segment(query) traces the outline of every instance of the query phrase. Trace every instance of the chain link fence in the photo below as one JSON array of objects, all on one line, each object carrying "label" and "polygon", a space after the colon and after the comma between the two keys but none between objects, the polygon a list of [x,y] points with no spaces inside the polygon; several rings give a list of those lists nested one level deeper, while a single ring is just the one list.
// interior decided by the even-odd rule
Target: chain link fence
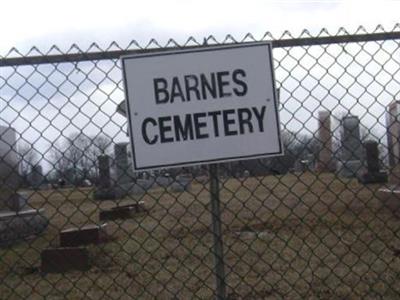
[{"label": "chain link fence", "polygon": [[213,184],[218,186],[223,257],[219,258],[225,274],[218,279],[224,290],[217,291],[215,277],[210,176],[207,165],[135,173],[132,169],[120,62],[119,57],[124,54],[202,46],[204,42],[190,38],[183,45],[171,40],[164,46],[153,40],[144,48],[134,41],[124,48],[115,43],[104,49],[94,44],[84,51],[75,45],[64,51],[55,46],[44,52],[34,47],[25,54],[13,49],[0,58],[0,299],[209,299],[214,298],[239,299],[398,299],[400,290],[399,188],[400,128],[399,112],[400,88],[400,25],[388,31],[378,26],[372,33],[361,27],[351,34],[343,29],[334,34],[324,30],[313,36],[307,30],[294,38],[288,31],[278,38],[267,32],[260,40],[248,34],[241,41],[228,36],[222,42],[210,36],[205,42],[210,45],[272,41],[284,156],[218,164],[219,173]]}]

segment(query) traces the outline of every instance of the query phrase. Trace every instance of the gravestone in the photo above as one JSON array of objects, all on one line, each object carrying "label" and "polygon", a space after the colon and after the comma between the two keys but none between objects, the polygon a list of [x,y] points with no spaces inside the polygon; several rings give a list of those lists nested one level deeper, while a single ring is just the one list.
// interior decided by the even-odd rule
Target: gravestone
[{"label": "gravestone", "polygon": [[192,178],[193,179],[191,174],[180,174],[182,175],[178,175],[175,180],[171,185],[171,191],[174,192],[179,192],[190,191],[192,182]]},{"label": "gravestone", "polygon": [[389,164],[389,185],[386,186],[379,189],[377,195],[386,207],[391,211],[397,213],[400,209],[400,120],[399,116],[400,112],[400,101],[395,100],[390,103],[386,115],[387,137]]},{"label": "gravestone", "polygon": [[131,162],[128,156],[128,143],[119,143],[114,146],[115,156],[115,172],[114,189],[116,198],[122,198],[131,194],[143,194],[148,190],[152,188],[157,186],[157,182],[155,181],[154,177],[150,177],[147,179],[143,179],[137,178],[134,173]]},{"label": "gravestone", "polygon": [[155,182],[158,186],[164,187],[167,187],[171,185],[173,181],[173,178],[169,176],[160,175],[154,178]]},{"label": "gravestone", "polygon": [[97,225],[91,224],[86,226],[70,228],[60,231],[60,247],[74,247],[83,245],[94,244],[98,244],[102,243],[106,241],[108,236],[106,232],[106,228],[107,224]]},{"label": "gravestone", "polygon": [[116,206],[111,208],[112,209],[105,209],[100,211],[99,216],[99,220],[103,221],[107,220],[126,219],[131,218],[134,214],[139,213],[146,212],[146,209],[143,201],[139,201],[139,202],[131,204],[121,205]]},{"label": "gravestone", "polygon": [[320,144],[320,148],[315,168],[317,172],[331,172],[335,170],[335,167],[332,160],[332,135],[331,130],[330,111],[320,111],[318,119],[319,123],[318,132],[318,140]]},{"label": "gravestone", "polygon": [[46,249],[41,252],[41,272],[46,273],[62,273],[73,270],[86,271],[90,269],[90,261],[89,252],[87,248],[81,247],[62,247],[58,248],[52,248]]},{"label": "gravestone", "polygon": [[19,166],[19,156],[16,150],[17,143],[16,138],[16,133],[13,128],[0,126],[0,245],[6,245],[11,244],[21,239],[27,238],[39,234],[44,231],[48,224],[48,220],[43,215],[45,209],[32,209],[27,204],[28,195],[17,191],[21,184],[21,178],[18,172]]},{"label": "gravestone", "polygon": [[21,184],[21,178],[18,172],[19,167],[18,160],[18,154],[16,150],[17,145],[16,138],[16,133],[13,128],[0,126],[0,210],[6,210],[17,211],[22,209],[25,205],[25,201],[17,192]]},{"label": "gravestone", "polygon": [[44,215],[44,209],[43,208],[39,209],[26,209],[18,211],[0,211],[0,246],[5,246],[10,245],[23,239],[30,238],[38,235],[42,233],[47,227],[49,223],[47,219]]},{"label": "gravestone", "polygon": [[[114,147],[116,176],[114,189],[115,191],[115,196],[118,198],[122,198],[130,194],[141,194],[145,193],[149,189],[158,186],[158,182],[155,178],[139,179],[135,176],[131,162],[128,156],[128,147],[129,143],[117,143]],[[122,101],[117,107],[116,112],[126,118],[126,102]],[[172,181],[171,179],[160,179],[161,186],[168,186]],[[129,135],[129,132],[126,133]]]},{"label": "gravestone", "polygon": [[133,175],[131,170],[131,165],[129,161],[128,152],[128,143],[118,143],[114,145],[115,164],[116,172],[116,184],[120,185],[127,184],[131,183],[133,180]]},{"label": "gravestone", "polygon": [[383,183],[387,182],[388,177],[386,172],[380,170],[380,164],[378,144],[376,141],[368,141],[364,144],[366,155],[366,162],[367,170],[362,173],[359,177],[359,181],[364,184],[375,183]]},{"label": "gravestone", "polygon": [[400,121],[399,117],[400,111],[400,101],[394,101],[389,104],[388,110],[386,115],[387,131],[388,154],[389,162],[389,181],[391,184],[398,185],[400,184]]},{"label": "gravestone", "polygon": [[305,168],[302,162],[302,159],[300,158],[296,160],[293,167],[293,171],[297,173],[300,173],[305,171]]},{"label": "gravestone", "polygon": [[114,182],[115,185],[114,188],[116,198],[122,198],[130,194],[135,194],[142,193],[143,189],[136,186],[135,178],[134,178],[131,165],[129,160],[128,153],[128,143],[118,143],[114,145],[115,165],[115,174],[116,176]]},{"label": "gravestone", "polygon": [[115,192],[112,186],[111,180],[110,169],[110,157],[107,155],[100,155],[98,158],[98,166],[99,174],[95,190],[93,196],[95,200],[110,200],[115,198]]},{"label": "gravestone", "polygon": [[358,116],[349,115],[342,118],[342,126],[341,149],[340,161],[338,165],[338,171],[340,176],[347,177],[357,177],[362,170],[362,158],[363,150],[360,135],[360,122]]},{"label": "gravestone", "polygon": [[33,189],[39,189],[44,183],[44,179],[45,179],[43,175],[43,170],[41,165],[35,165],[31,167],[31,171],[28,176],[28,181],[30,185]]}]

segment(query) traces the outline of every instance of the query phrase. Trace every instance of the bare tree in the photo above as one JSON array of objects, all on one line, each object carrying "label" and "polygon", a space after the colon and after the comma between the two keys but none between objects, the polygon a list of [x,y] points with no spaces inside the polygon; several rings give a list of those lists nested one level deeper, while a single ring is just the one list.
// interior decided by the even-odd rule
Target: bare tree
[{"label": "bare tree", "polygon": [[58,177],[63,179],[74,185],[82,185],[86,179],[94,183],[97,180],[98,172],[97,160],[99,155],[103,154],[107,154],[111,144],[111,139],[103,135],[92,136],[88,136],[82,133],[77,132],[71,134],[62,141],[55,145],[52,151],[52,160]]}]

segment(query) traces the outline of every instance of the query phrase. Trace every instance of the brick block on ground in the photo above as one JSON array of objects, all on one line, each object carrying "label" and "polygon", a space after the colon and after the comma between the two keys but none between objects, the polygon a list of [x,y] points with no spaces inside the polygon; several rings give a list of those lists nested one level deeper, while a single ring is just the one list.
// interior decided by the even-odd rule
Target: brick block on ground
[{"label": "brick block on ground", "polygon": [[62,273],[73,270],[86,271],[90,269],[90,264],[89,253],[87,249],[82,247],[62,247],[58,248],[52,248],[46,249],[41,252],[41,272],[46,273]]},{"label": "brick block on ground", "polygon": [[81,227],[76,227],[63,230],[60,233],[60,247],[74,247],[84,245],[93,244],[97,244],[105,242],[109,239],[108,238],[106,231],[107,224],[98,225],[92,224],[93,225],[88,225]]},{"label": "brick block on ground", "polygon": [[99,214],[99,220],[103,221],[104,220],[109,220],[124,219],[131,218],[133,214],[138,213],[145,212],[146,210],[145,206],[143,201],[140,201],[140,202],[132,204],[125,205],[112,207],[111,209],[101,210]]}]

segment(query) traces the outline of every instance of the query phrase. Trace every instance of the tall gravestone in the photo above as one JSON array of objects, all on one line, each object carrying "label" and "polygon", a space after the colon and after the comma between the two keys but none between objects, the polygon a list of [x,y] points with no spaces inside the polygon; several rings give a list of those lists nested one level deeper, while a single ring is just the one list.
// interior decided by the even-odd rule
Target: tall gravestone
[{"label": "tall gravestone", "polygon": [[115,171],[116,177],[116,184],[118,185],[122,185],[131,183],[133,180],[133,175],[131,169],[130,171],[131,167],[129,160],[128,153],[128,143],[117,143],[114,147],[115,163],[116,173]]},{"label": "tall gravestone", "polygon": [[13,243],[24,238],[41,233],[48,226],[48,220],[43,216],[44,209],[37,210],[30,208],[27,204],[27,197],[19,193],[18,190],[21,184],[21,179],[18,172],[19,166],[19,156],[17,152],[17,146],[16,133],[13,128],[0,126],[0,245]]},{"label": "tall gravestone", "polygon": [[386,113],[387,133],[388,154],[389,160],[389,179],[390,183],[395,184],[400,184],[400,120],[399,116],[400,112],[400,101],[394,101],[389,104],[387,114]]},{"label": "tall gravestone", "polygon": [[18,160],[18,154],[16,148],[17,145],[16,140],[16,133],[13,128],[0,126],[0,210],[9,210],[18,211],[25,205],[17,193],[17,191],[21,183],[21,178],[18,172],[19,167]]},{"label": "tall gravestone", "polygon": [[362,170],[362,163],[363,149],[360,136],[360,122],[358,116],[349,115],[342,118],[342,127],[341,148],[339,168],[339,175],[345,177],[357,177]]},{"label": "tall gravestone", "polygon": [[43,174],[43,169],[41,165],[35,165],[31,167],[31,171],[28,176],[28,180],[31,187],[35,189],[38,189],[44,184],[45,178]]},{"label": "tall gravestone", "polygon": [[130,159],[128,155],[128,143],[118,143],[114,145],[115,165],[115,173],[114,186],[115,196],[118,198],[122,198],[130,194],[141,194],[153,186],[155,182],[152,180],[138,179],[134,174],[132,166]]},{"label": "tall gravestone", "polygon": [[319,124],[318,129],[318,140],[320,144],[320,148],[317,162],[315,168],[317,172],[332,172],[335,168],[332,159],[332,137],[331,128],[330,111],[320,111],[318,119]]},{"label": "tall gravestone", "polygon": [[386,114],[387,136],[387,143],[389,167],[389,185],[380,189],[378,194],[384,202],[386,206],[390,208],[394,212],[399,210],[400,180],[400,101],[394,100],[388,106]]},{"label": "tall gravestone", "polygon": [[374,183],[383,183],[387,182],[387,173],[381,170],[381,164],[379,156],[379,149],[377,141],[365,141],[364,145],[366,156],[366,170],[360,175],[359,180],[360,182],[365,184]]},{"label": "tall gravestone", "polygon": [[[156,178],[140,179],[134,174],[131,162],[128,155],[128,143],[118,143],[114,146],[115,162],[115,187],[116,197],[120,198],[125,196],[129,194],[140,194],[153,187],[157,186],[161,186],[165,187],[171,185],[172,179],[168,177],[159,176]],[[126,102],[122,101],[117,107],[116,112],[126,118]],[[129,135],[129,132],[126,133]]]},{"label": "tall gravestone", "polygon": [[114,190],[112,186],[110,170],[110,157],[107,155],[100,155],[98,158],[98,170],[99,172],[95,190],[93,195],[95,200],[107,200],[115,198],[115,194]]}]

